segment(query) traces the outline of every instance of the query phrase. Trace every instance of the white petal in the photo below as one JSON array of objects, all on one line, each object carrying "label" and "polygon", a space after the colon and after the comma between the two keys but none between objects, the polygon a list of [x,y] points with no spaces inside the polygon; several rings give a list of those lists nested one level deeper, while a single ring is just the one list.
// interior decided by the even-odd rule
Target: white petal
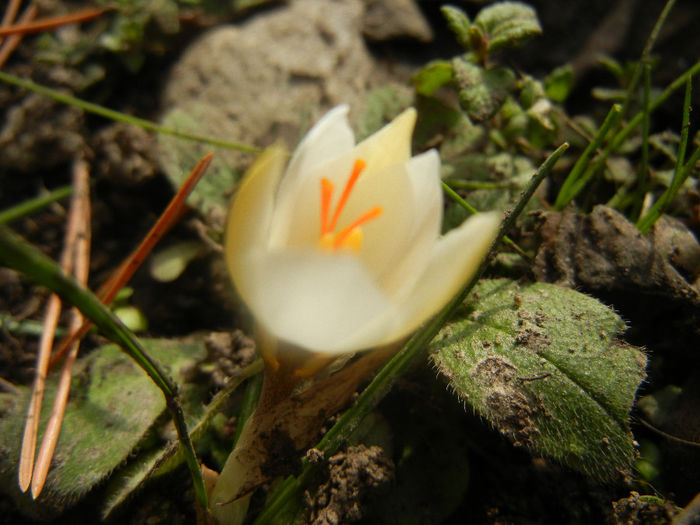
[{"label": "white petal", "polygon": [[440,183],[440,161],[438,153],[433,149],[409,160],[405,164],[413,200],[404,204],[405,208],[410,208],[412,225],[391,257],[379,278],[385,291],[395,297],[395,300],[401,300],[405,293],[412,288],[427,264],[435,242],[439,237],[443,211],[443,201]]},{"label": "white petal", "polygon": [[[347,105],[341,105],[332,109],[317,122],[306,135],[296,149],[291,159],[276,196],[277,200],[273,227],[270,240],[270,246],[277,247],[283,245],[289,232],[290,217],[294,212],[299,196],[308,191],[310,187],[309,180],[320,167],[350,151],[355,145],[354,134],[348,122],[347,116],[349,109]],[[317,188],[310,189],[318,191]]]},{"label": "white petal", "polygon": [[392,306],[367,274],[357,258],[349,255],[325,254],[317,252],[284,252],[260,254],[249,259],[247,275],[255,282],[251,287],[254,291],[248,304],[257,321],[267,331],[278,338],[315,352],[328,353],[353,351],[360,349],[346,344],[347,340],[382,314],[392,309]]},{"label": "white petal", "polygon": [[353,153],[356,158],[362,158],[367,164],[364,176],[368,176],[375,171],[381,171],[393,165],[405,162],[411,157],[411,141],[416,119],[416,109],[408,108],[384,127],[357,145]]},{"label": "white petal", "polygon": [[436,244],[429,263],[409,296],[388,309],[345,342],[346,347],[361,349],[389,344],[408,336],[449,302],[478,268],[497,232],[500,222],[500,216],[496,213],[482,213],[472,217],[440,239]]},{"label": "white petal", "polygon": [[226,260],[235,285],[244,301],[247,302],[251,294],[251,284],[246,275],[243,259],[248,253],[265,245],[272,218],[275,192],[283,172],[287,154],[285,150],[279,147],[273,146],[261,154],[245,175],[233,199],[228,216],[224,243]]},{"label": "white petal", "polygon": [[476,214],[438,240],[429,262],[416,286],[405,300],[400,303],[401,314],[400,333],[392,336],[398,338],[410,333],[435,314],[463,287],[476,271],[494,239],[499,227],[501,219],[500,214],[492,212]]}]

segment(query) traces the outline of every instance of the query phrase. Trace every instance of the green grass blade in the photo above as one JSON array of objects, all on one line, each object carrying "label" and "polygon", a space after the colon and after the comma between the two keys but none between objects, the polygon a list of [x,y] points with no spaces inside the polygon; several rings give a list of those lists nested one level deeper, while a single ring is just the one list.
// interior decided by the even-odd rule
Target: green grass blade
[{"label": "green grass blade", "polygon": [[[461,197],[458,193],[453,190],[446,182],[442,181],[443,191],[459,205],[471,214],[475,214],[479,212]],[[507,236],[503,236],[503,241],[509,246],[525,260],[530,262],[532,258],[518,245]]]},{"label": "green grass blade", "polygon": [[[586,170],[580,178],[586,181],[590,180],[594,174],[598,173],[611,154],[618,149],[627,138],[641,123],[643,119],[643,112],[639,112],[617,133],[599,156]],[[663,92],[650,103],[648,112],[652,113],[665,102],[668,98],[691,78],[700,71],[700,61],[699,61],[673,81]],[[564,205],[560,208],[555,206],[555,209],[563,209]]]},{"label": "green grass blade", "polygon": [[216,146],[248,153],[257,154],[263,152],[260,149],[246,145],[183,132],[162,126],[150,121],[122,113],[75,97],[22,78],[0,71],[0,81],[26,89],[45,96],[61,103],[76,107],[88,112],[116,121],[138,126],[149,131],[169,135],[188,140],[196,141]]},{"label": "green grass blade", "polygon": [[64,273],[56,263],[13,233],[5,226],[0,225],[0,263],[23,273],[37,283],[46,286],[67,302],[77,307],[87,317],[92,320],[101,332],[112,341],[120,345],[125,352],[143,369],[163,393],[166,400],[166,404],[172,415],[179,438],[186,453],[186,460],[192,476],[197,499],[206,507],[207,498],[198,462],[186,426],[182,409],[177,399],[177,387],[153,360],[147,354],[136,336],[121,323],[118,318],[103,305],[95,295],[72,278]]},{"label": "green grass blade", "polygon": [[642,137],[641,158],[637,180],[636,197],[634,204],[633,210],[630,215],[630,220],[635,221],[639,219],[642,209],[644,198],[649,186],[648,166],[649,154],[650,114],[651,68],[650,64],[645,64],[643,72],[644,82],[644,89],[642,119]]},{"label": "green grass blade", "polygon": [[559,212],[570,203],[586,185],[592,175],[588,170],[584,172],[592,155],[596,152],[611,128],[617,121],[623,108],[618,104],[614,104],[593,140],[589,144],[579,158],[565,180],[555,200],[554,209]]},{"label": "green grass blade", "polygon": [[660,216],[663,214],[670,203],[674,198],[689,175],[695,163],[693,157],[697,158],[698,150],[684,167],[684,161],[687,147],[690,124],[691,98],[692,90],[692,75],[687,79],[686,84],[681,131],[681,137],[676,158],[676,164],[671,184],[661,196],[641,219],[636,224],[637,228],[645,235]]},{"label": "green grass blade", "polygon": [[[657,97],[650,103],[649,110],[651,114],[659,107],[674,93],[683,86],[695,75],[700,71],[700,60],[678,77]],[[633,131],[639,126],[643,119],[643,112],[639,112],[615,136],[597,163],[601,163],[606,161],[611,152],[616,151]]]},{"label": "green grass blade", "polygon": [[663,25],[666,19],[674,5],[676,0],[667,0],[666,4],[659,15],[653,28],[646,42],[639,61],[636,65],[631,79],[626,91],[626,94],[621,114],[624,117],[627,113],[628,108],[634,96],[635,91],[643,70],[642,65],[647,65],[649,61],[649,56],[657,39]]},{"label": "green grass blade", "polygon": [[52,203],[70,196],[73,190],[72,186],[62,186],[44,195],[23,202],[0,212],[0,225],[4,224],[8,224],[25,216],[30,215],[42,209]]}]

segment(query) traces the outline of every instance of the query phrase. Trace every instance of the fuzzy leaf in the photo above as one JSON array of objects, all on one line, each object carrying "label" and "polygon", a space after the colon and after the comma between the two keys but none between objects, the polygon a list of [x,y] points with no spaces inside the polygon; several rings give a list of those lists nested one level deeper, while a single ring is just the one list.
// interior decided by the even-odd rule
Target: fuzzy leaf
[{"label": "fuzzy leaf", "polygon": [[362,140],[373,134],[412,104],[412,93],[406,86],[400,85],[386,85],[369,90],[364,98],[364,102],[359,108],[355,128],[357,141]]},{"label": "fuzzy leaf", "polygon": [[614,312],[594,299],[572,290],[543,283],[521,286],[509,280],[491,280],[480,283],[458,319],[444,328],[432,344],[432,359],[458,395],[517,445],[524,445],[536,453],[552,457],[571,467],[600,479],[612,479],[618,471],[629,470],[634,454],[633,440],[627,419],[637,388],[645,376],[646,357],[641,351],[620,341],[617,337],[625,328],[625,324]]},{"label": "fuzzy leaf", "polygon": [[534,9],[527,5],[519,2],[500,2],[487,7],[481,10],[474,21],[474,25],[480,27],[485,35],[488,42],[487,50],[491,52],[507,47],[516,47],[535,36],[539,35],[542,31]]},{"label": "fuzzy leaf", "polygon": [[[77,500],[99,483],[124,461],[164,410],[165,402],[162,394],[143,371],[116,345],[109,344],[94,352],[76,364],[70,397],[51,469],[43,492],[38,501],[40,505],[32,504],[28,494],[21,495],[17,489],[16,468],[30,390],[26,387],[18,387],[19,394],[4,394],[0,396],[4,415],[0,421],[0,469],[5,486],[21,507],[41,507],[58,510]],[[182,380],[182,370],[204,357],[203,343],[150,339],[142,339],[143,344],[153,358],[169,368],[175,380]],[[48,380],[42,410],[40,430],[44,428],[52,406],[57,380],[53,373]],[[29,512],[40,512],[41,508],[34,508]]]},{"label": "fuzzy leaf", "polygon": [[470,29],[471,23],[468,17],[464,11],[456,7],[447,5],[442,7],[441,11],[447,22],[448,26],[455,34],[459,43],[468,50],[470,46]]},{"label": "fuzzy leaf", "polygon": [[574,80],[573,67],[568,64],[554,69],[544,80],[545,91],[548,98],[555,102],[564,102],[568,97],[573,87]]},{"label": "fuzzy leaf", "polygon": [[515,75],[512,70],[502,67],[487,70],[468,61],[459,56],[452,61],[453,72],[459,88],[460,104],[473,120],[480,122],[489,119],[498,112],[505,100],[515,80]]},{"label": "fuzzy leaf", "polygon": [[451,81],[453,76],[451,63],[443,60],[438,60],[430,63],[417,72],[412,79],[416,92],[421,95],[429,96],[433,95],[436,90]]}]

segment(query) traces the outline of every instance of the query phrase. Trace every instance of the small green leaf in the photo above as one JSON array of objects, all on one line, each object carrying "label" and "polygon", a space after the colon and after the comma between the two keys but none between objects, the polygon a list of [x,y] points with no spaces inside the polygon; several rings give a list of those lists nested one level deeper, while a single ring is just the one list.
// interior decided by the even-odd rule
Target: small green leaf
[{"label": "small green leaf", "polygon": [[412,93],[410,89],[405,86],[393,85],[387,85],[372,89],[366,95],[362,105],[358,110],[358,115],[356,119],[356,136],[358,141],[368,137],[394,118],[403,110],[412,104]]},{"label": "small green leaf", "polygon": [[471,22],[465,12],[457,7],[447,5],[442,7],[441,6],[441,11],[447,22],[448,26],[456,35],[458,43],[466,49],[470,49],[470,35],[469,31],[471,26]]},{"label": "small green leaf", "polygon": [[430,63],[424,67],[413,76],[412,79],[416,92],[421,95],[429,96],[433,95],[436,90],[451,81],[453,76],[452,70],[452,66],[449,61],[439,60]]},{"label": "small green leaf", "polygon": [[634,456],[633,440],[627,420],[637,388],[645,376],[646,357],[641,351],[618,340],[617,335],[624,330],[625,324],[615,313],[594,299],[572,290],[543,283],[521,286],[507,279],[480,282],[458,319],[444,328],[432,344],[432,359],[458,395],[517,445],[524,445],[536,453],[549,456],[599,479],[611,479],[620,471],[629,470]]},{"label": "small green leaf", "polygon": [[497,113],[506,99],[515,81],[515,75],[512,70],[502,67],[487,70],[459,57],[452,60],[455,79],[458,83],[460,104],[473,120],[480,122],[488,119]]},{"label": "small green leaf", "polygon": [[551,100],[555,102],[564,102],[568,97],[573,87],[574,78],[573,77],[573,68],[568,63],[567,65],[561,66],[555,69],[545,78],[544,83],[546,96]]},{"label": "small green leaf", "polygon": [[538,80],[528,75],[525,75],[521,82],[521,89],[519,102],[523,109],[530,109],[537,103],[546,97],[544,85]]},{"label": "small green leaf", "polygon": [[127,305],[114,308],[113,312],[126,327],[133,332],[142,332],[148,329],[148,321],[145,315],[136,307],[132,305]]},{"label": "small green leaf", "polygon": [[170,282],[176,280],[184,271],[189,263],[202,252],[202,243],[195,241],[183,241],[169,246],[157,252],[151,257],[149,269],[152,277],[156,280],[162,282]]},{"label": "small green leaf", "polygon": [[473,24],[480,27],[488,40],[487,51],[492,52],[503,48],[520,46],[526,41],[538,35],[542,32],[536,13],[532,7],[519,2],[501,2],[484,8],[479,12]]}]

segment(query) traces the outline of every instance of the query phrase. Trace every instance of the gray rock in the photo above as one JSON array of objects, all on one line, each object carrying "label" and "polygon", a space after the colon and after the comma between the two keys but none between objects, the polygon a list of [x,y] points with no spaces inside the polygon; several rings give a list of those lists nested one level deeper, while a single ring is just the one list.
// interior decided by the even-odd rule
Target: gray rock
[{"label": "gray rock", "polygon": [[[382,82],[383,73],[377,70],[362,38],[364,6],[362,0],[296,0],[280,8],[259,14],[241,25],[216,28],[204,35],[189,48],[174,68],[164,94],[166,112],[163,123],[180,130],[263,148],[276,140],[284,140],[290,147],[294,146],[306,128],[331,107],[340,103],[356,106],[369,88]],[[229,192],[252,156],[225,149],[217,149],[215,159],[200,185],[192,203],[200,208],[214,224],[221,223]],[[159,156],[162,167],[177,186],[197,160],[213,147],[160,135],[159,140]]]},{"label": "gray rock", "polygon": [[381,41],[399,37],[413,38],[425,42],[433,41],[433,33],[430,26],[421,13],[414,0],[365,0],[366,8],[364,18],[364,34],[371,40]]}]

